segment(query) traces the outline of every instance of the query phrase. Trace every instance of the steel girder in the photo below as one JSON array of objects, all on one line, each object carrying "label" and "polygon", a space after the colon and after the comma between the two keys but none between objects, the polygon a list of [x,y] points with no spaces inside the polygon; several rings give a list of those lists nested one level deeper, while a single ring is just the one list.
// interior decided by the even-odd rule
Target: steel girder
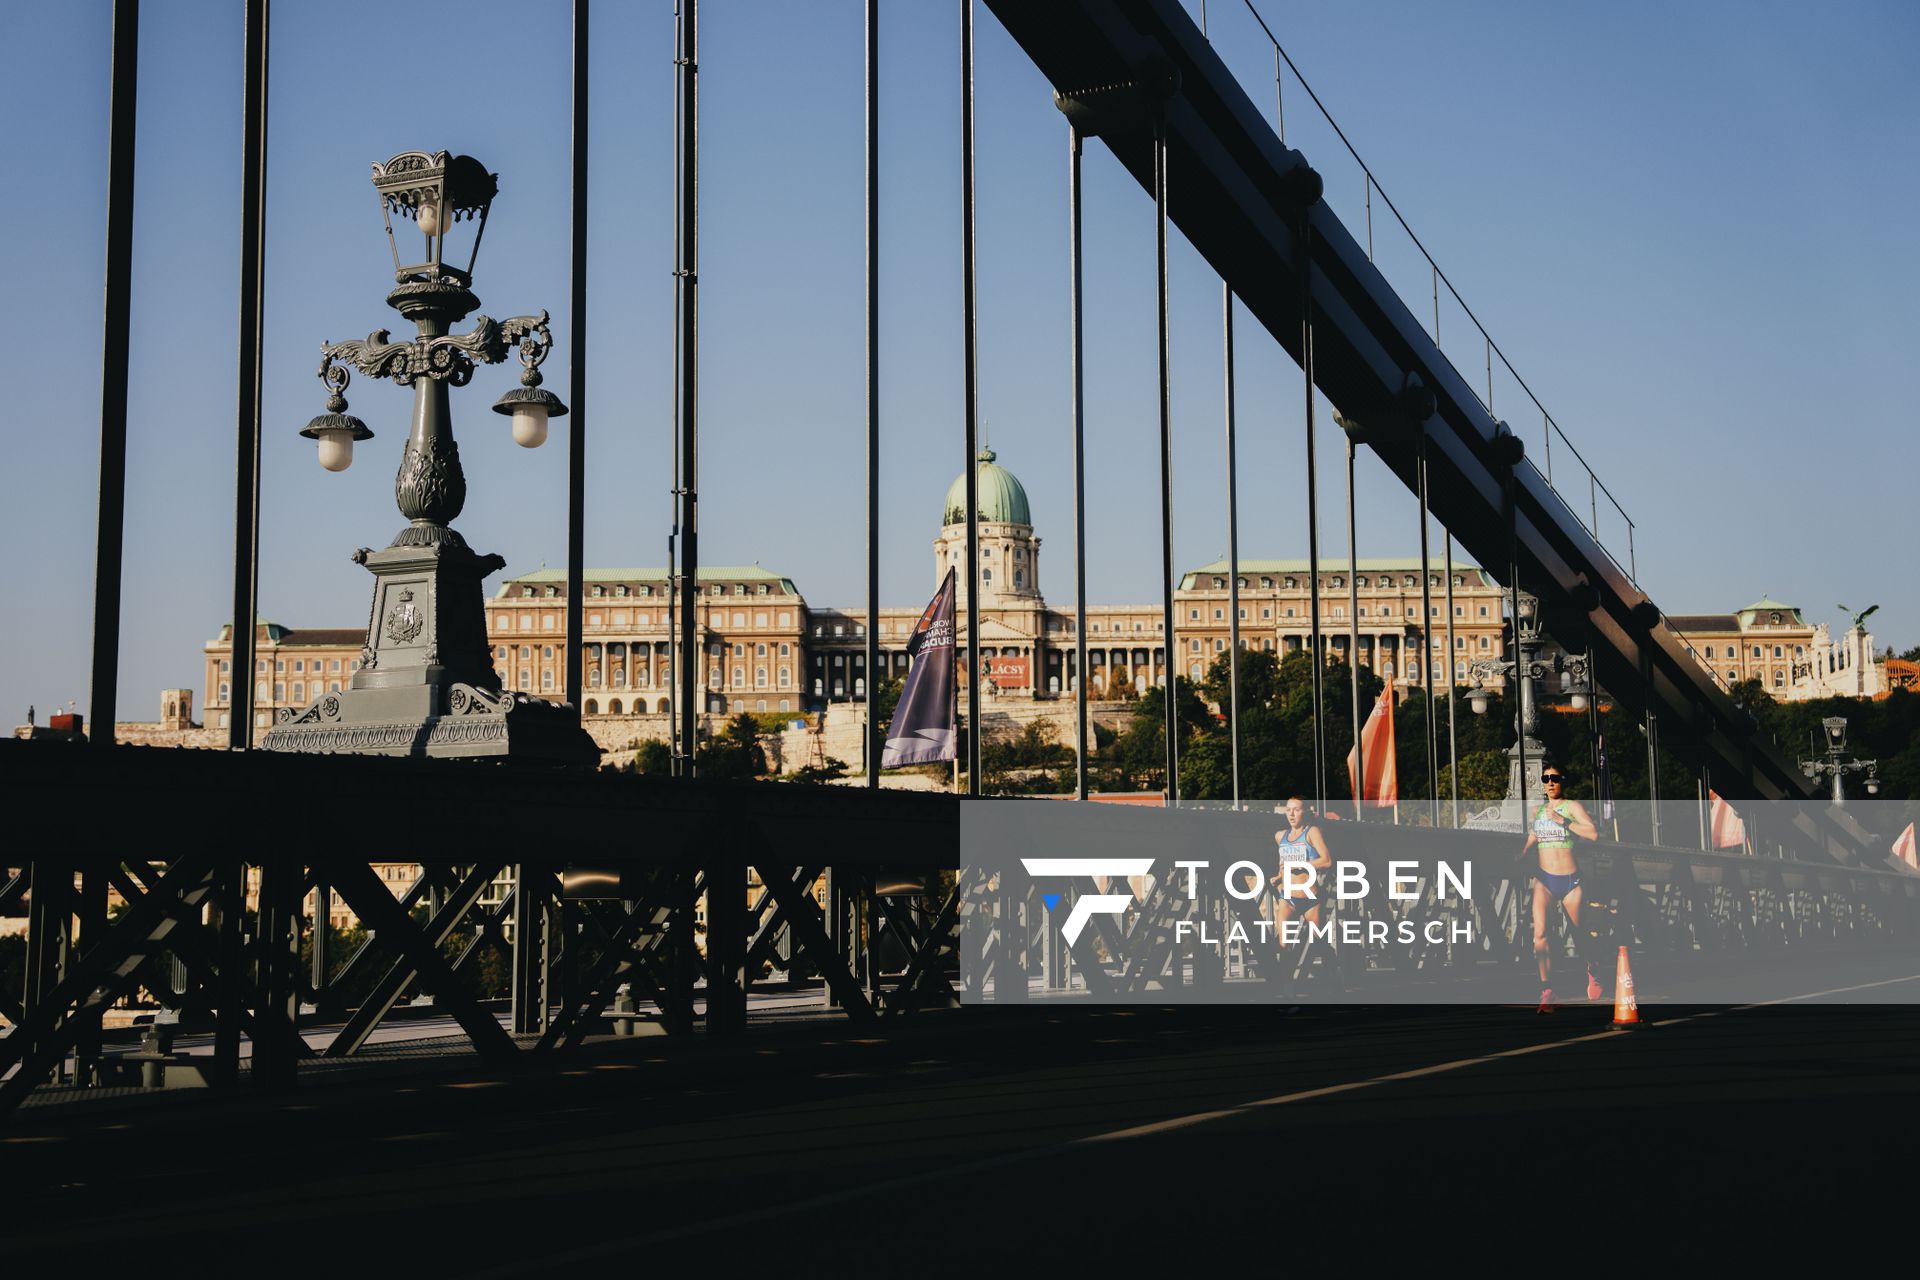
[{"label": "steel girder", "polygon": [[[1483,566],[1507,565],[1502,428],[1323,199],[1299,206],[1308,157],[1286,147],[1214,51],[1179,0],[1063,0],[1048,4],[987,0],[987,5],[1060,94],[1095,104],[1115,86],[1179,80],[1163,116],[1170,154],[1168,208],[1173,222],[1296,363],[1301,361],[1303,242],[1309,249],[1315,383],[1348,420],[1365,425],[1364,442],[1413,492],[1422,432],[1429,442],[1431,510]],[[1523,587],[1540,597],[1549,620],[1577,650],[1591,634],[1599,681],[1624,707],[1658,714],[1663,743],[1707,763],[1722,794],[1770,799],[1807,799],[1810,786],[1691,658],[1652,602],[1530,461],[1514,468],[1519,569]],[[1148,192],[1153,184],[1152,130],[1146,116],[1111,111],[1099,138]],[[1426,404],[1406,392],[1415,379],[1433,394],[1430,414],[1409,419],[1409,403]]]}]

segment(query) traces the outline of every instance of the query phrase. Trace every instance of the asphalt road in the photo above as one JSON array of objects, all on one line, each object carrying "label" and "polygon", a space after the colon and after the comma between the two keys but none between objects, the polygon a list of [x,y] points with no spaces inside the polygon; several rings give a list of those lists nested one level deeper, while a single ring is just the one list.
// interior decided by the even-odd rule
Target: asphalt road
[{"label": "asphalt road", "polygon": [[598,1040],[573,1058],[496,1077],[473,1065],[402,1080],[340,1080],[281,1094],[147,1098],[127,1107],[47,1107],[14,1113],[0,1132],[5,1260],[77,1265],[87,1256],[153,1260],[152,1274],[578,1274],[670,1259],[721,1267],[720,1274],[1025,1273],[1105,1260],[1116,1275],[1179,1267],[1183,1274],[1347,1261],[1370,1270],[1394,1253],[1525,1265],[1512,1244],[1642,1251],[1662,1229],[1726,1230],[1756,1249],[1823,1207],[1851,1211],[1850,1246],[1878,1224],[1911,1234],[1892,1204],[1913,1200],[1910,1156],[1920,1101],[1920,1008],[1837,1003],[1888,998],[1886,969],[1809,971],[1806,1000],[1759,1007],[1651,1007],[1644,1031],[1613,1033],[1608,1008],[1568,1008],[1544,1018],[1523,1007],[1370,1009],[958,1009],[869,1030],[822,1020],[755,1029],[734,1041]]}]

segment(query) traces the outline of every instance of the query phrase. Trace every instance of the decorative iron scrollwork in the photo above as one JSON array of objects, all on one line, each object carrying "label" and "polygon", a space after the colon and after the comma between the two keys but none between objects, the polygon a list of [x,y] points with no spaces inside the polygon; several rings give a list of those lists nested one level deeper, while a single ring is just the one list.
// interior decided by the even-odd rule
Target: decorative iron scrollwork
[{"label": "decorative iron scrollwork", "polygon": [[370,377],[389,378],[404,387],[423,377],[464,386],[472,377],[475,363],[498,364],[515,350],[528,370],[536,369],[551,350],[552,338],[548,313],[544,309],[536,316],[515,316],[503,322],[480,314],[469,332],[393,343],[387,329],[374,330],[366,339],[323,344],[322,380],[337,393],[345,388],[348,374],[334,362],[342,361]]}]

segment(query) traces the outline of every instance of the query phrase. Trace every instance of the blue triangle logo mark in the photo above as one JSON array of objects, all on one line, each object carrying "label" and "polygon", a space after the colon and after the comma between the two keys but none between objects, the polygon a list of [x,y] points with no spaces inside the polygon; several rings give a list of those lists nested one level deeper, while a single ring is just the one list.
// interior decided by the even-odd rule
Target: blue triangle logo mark
[{"label": "blue triangle logo mark", "polygon": [[1058,903],[1061,899],[1062,895],[1058,893],[1050,893],[1048,894],[1043,894],[1042,898],[1049,912],[1055,911]]}]

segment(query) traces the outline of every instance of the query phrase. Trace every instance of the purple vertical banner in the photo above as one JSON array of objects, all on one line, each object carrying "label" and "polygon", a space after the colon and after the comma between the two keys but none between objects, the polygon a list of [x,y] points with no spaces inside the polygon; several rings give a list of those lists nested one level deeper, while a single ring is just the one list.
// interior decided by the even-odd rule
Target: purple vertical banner
[{"label": "purple vertical banner", "polygon": [[941,585],[915,625],[907,646],[912,662],[888,732],[882,759],[882,768],[955,760],[956,748],[954,670],[956,578],[950,567]]}]

